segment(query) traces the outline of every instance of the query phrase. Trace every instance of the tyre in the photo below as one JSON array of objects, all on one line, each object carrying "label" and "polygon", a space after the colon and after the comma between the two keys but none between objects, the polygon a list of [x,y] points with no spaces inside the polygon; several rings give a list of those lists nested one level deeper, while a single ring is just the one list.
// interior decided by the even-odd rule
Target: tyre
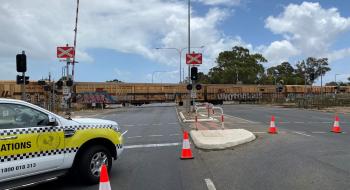
[{"label": "tyre", "polygon": [[92,146],[88,148],[80,155],[80,159],[77,163],[77,171],[81,177],[82,181],[83,182],[87,184],[95,184],[99,183],[100,173],[100,169],[102,165],[102,164],[106,164],[108,171],[109,172],[112,166],[112,157],[110,151],[106,148],[102,146]]}]

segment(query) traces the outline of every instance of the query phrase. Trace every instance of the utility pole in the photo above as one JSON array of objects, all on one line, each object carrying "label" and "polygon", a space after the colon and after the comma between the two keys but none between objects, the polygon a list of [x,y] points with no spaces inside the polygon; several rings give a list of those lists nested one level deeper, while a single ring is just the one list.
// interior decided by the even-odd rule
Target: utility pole
[{"label": "utility pole", "polygon": [[[192,1],[188,0],[188,54],[192,53],[191,52],[190,47],[191,49],[191,42],[190,27],[191,9],[190,11],[191,7],[191,2]],[[191,91],[190,89],[188,94],[189,96],[188,108],[188,112],[192,111],[191,110]],[[191,66],[189,63],[188,68],[188,74],[189,84],[191,84],[191,78],[190,74]],[[193,88],[193,80],[192,82],[192,90]],[[194,105],[194,102],[193,103]]]},{"label": "utility pole", "polygon": [[[77,38],[78,22],[79,5],[79,0],[77,0],[76,18],[75,22],[74,37],[74,51],[76,52]],[[72,68],[72,80],[74,80],[74,75],[75,73],[74,74],[75,68],[75,59],[76,61],[75,56],[76,58],[75,54],[77,53],[75,53],[73,57]]]}]

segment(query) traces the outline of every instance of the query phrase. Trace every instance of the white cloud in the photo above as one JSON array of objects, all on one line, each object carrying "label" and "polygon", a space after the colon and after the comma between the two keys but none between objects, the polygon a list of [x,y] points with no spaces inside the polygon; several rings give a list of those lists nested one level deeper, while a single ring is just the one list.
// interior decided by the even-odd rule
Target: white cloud
[{"label": "white cloud", "polygon": [[[178,54],[156,51],[153,47],[171,47],[182,48],[187,46],[187,3],[182,1],[144,0],[131,1],[127,0],[103,0],[90,0],[88,1],[80,1],[80,6],[78,32],[77,59],[81,64],[94,61],[88,50],[99,48],[111,49],[120,52],[137,54],[162,63],[178,66]],[[66,43],[73,44],[75,13],[75,1],[65,0],[58,1],[36,0],[29,1],[25,0],[11,1],[0,0],[0,23],[1,27],[0,34],[0,56],[7,58],[13,57],[22,49],[26,50],[29,59],[52,62],[56,62],[56,46],[65,45]],[[192,46],[205,46],[205,67],[211,66],[219,51],[230,49],[235,44],[243,43],[239,37],[224,36],[218,28],[220,23],[230,15],[229,11],[224,9],[211,8],[205,16],[192,16],[191,42]],[[241,1],[208,0],[204,3],[219,4],[225,3],[236,4]],[[167,56],[171,55],[170,62]],[[41,66],[48,67],[46,64]]]},{"label": "white cloud", "polygon": [[292,57],[297,55],[300,53],[290,42],[286,40],[281,40],[283,41],[275,41],[271,43],[268,47],[260,47],[257,49],[261,49],[262,53],[268,60],[271,64],[275,65],[279,64],[284,61],[288,61],[290,57]]},{"label": "white cloud", "polygon": [[230,6],[239,5],[241,2],[241,0],[198,0],[198,1],[208,5],[225,5]]},{"label": "white cloud", "polygon": [[[284,12],[277,16],[269,16],[266,20],[265,27],[269,29],[276,34],[280,34],[290,43],[288,46],[293,47],[289,53],[285,51],[289,48],[282,48],[280,53],[277,51],[273,54],[286,53],[286,57],[296,54],[295,48],[304,56],[326,56],[331,46],[340,35],[344,32],[349,31],[350,27],[350,18],[346,18],[342,17],[336,8],[325,9],[318,3],[304,2],[299,5],[291,4],[284,8]],[[270,46],[276,45],[274,41]],[[288,44],[284,42],[286,46]]]}]

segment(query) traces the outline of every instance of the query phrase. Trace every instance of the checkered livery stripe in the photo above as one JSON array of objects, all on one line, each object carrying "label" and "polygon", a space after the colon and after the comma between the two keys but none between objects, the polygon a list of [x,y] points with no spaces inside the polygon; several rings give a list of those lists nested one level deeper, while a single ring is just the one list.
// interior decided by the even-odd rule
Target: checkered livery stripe
[{"label": "checkered livery stripe", "polygon": [[34,127],[30,128],[22,128],[8,129],[0,130],[0,136],[13,135],[29,134],[33,133],[37,133],[54,132],[58,132],[63,130],[63,128],[47,127]]},{"label": "checkered livery stripe", "polygon": [[[63,154],[76,153],[79,149],[79,147],[75,147],[73,148],[69,148],[53,150],[48,151],[32,152],[27,153],[23,154],[19,154],[7,156],[0,157],[0,163],[14,161],[26,159],[41,157],[46,156],[50,156]],[[124,145],[120,144],[116,144],[116,148],[118,149],[122,149]]]},{"label": "checkered livery stripe", "polygon": [[67,129],[82,130],[95,129],[104,128],[106,129],[113,128],[113,125],[76,125],[72,126],[54,127],[38,127],[24,128],[8,129],[0,130],[0,136],[15,135],[27,134],[36,133],[55,132],[63,131],[63,130]]},{"label": "checkered livery stripe", "polygon": [[21,154],[6,156],[0,157],[0,162],[7,162],[20,160],[34,158],[46,156],[60,155],[61,154],[75,153],[77,152],[79,148],[77,147],[73,147],[75,148],[70,148],[60,149],[45,151],[36,152],[32,152]]}]

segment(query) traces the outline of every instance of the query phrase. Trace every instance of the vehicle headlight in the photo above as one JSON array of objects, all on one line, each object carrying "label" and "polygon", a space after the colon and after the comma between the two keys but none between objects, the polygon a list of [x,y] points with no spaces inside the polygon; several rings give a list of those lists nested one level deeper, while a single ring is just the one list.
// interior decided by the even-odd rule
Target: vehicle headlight
[{"label": "vehicle headlight", "polygon": [[113,127],[113,131],[114,129],[116,132],[120,132],[120,128],[118,124],[114,124],[116,125],[113,125],[112,129]]}]

